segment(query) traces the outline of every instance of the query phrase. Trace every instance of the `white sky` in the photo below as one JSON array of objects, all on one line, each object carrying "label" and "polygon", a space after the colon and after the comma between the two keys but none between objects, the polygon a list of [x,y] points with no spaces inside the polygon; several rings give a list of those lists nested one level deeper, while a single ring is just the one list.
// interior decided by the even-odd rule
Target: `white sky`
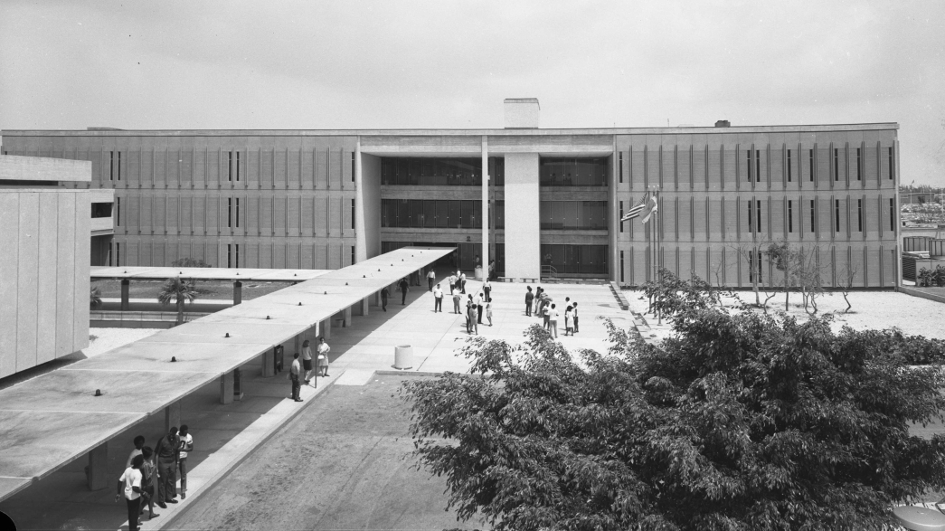
[{"label": "white sky", "polygon": [[507,97],[539,97],[542,127],[711,125],[718,119],[729,119],[733,125],[819,124],[896,121],[900,124],[902,183],[945,185],[945,1],[798,2],[674,1],[402,1],[146,1],[0,0],[0,129],[84,129],[90,125],[136,129],[245,128],[502,128],[502,100]]}]

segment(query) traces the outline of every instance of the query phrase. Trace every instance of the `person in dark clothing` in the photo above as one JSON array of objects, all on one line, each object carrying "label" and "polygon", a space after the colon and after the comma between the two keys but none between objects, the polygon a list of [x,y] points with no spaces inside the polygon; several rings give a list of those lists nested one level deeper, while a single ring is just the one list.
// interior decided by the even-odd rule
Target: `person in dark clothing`
[{"label": "person in dark clothing", "polygon": [[390,294],[389,289],[386,285],[380,292],[381,302],[383,311],[387,312],[386,311],[389,296]]},{"label": "person in dark clothing", "polygon": [[158,480],[157,484],[158,498],[157,504],[162,508],[167,508],[166,503],[177,503],[176,496],[177,468],[178,450],[180,446],[180,440],[178,436],[178,428],[175,426],[170,428],[169,433],[159,440],[155,448],[158,465]]},{"label": "person in dark clothing", "polygon": [[526,316],[531,316],[532,310],[532,306],[534,299],[534,294],[530,286],[527,286],[527,291],[525,295],[526,312]]},{"label": "person in dark clothing", "polygon": [[400,290],[402,294],[402,305],[405,305],[406,297],[409,290],[409,285],[406,277],[400,281],[399,286]]}]

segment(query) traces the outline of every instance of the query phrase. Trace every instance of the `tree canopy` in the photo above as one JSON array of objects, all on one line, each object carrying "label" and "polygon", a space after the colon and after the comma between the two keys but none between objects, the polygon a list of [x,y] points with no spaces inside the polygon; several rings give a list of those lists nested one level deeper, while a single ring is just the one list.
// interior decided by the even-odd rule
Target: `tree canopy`
[{"label": "tree canopy", "polygon": [[612,346],[606,354],[589,351],[570,353],[536,324],[528,329],[522,346],[472,337],[462,350],[473,362],[468,374],[448,373],[435,379],[407,381],[401,391],[411,408],[411,431],[419,464],[447,479],[449,503],[463,520],[480,515],[498,530],[607,529],[702,530],[880,529],[892,522],[890,510],[896,503],[945,486],[945,439],[910,436],[909,425],[943,418],[945,378],[938,367],[907,367],[905,357],[911,337],[855,331],[832,332],[828,318],[814,317],[801,324],[790,317],[728,311],[712,302],[662,306],[673,313],[674,335],[656,347],[608,324]]}]

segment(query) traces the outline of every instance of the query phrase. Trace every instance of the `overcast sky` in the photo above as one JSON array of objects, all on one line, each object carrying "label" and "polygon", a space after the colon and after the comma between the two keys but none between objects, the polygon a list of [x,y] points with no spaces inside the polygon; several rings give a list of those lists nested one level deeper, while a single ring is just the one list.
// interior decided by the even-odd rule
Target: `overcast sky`
[{"label": "overcast sky", "polygon": [[902,181],[945,186],[945,1],[800,2],[670,1],[639,2],[389,1],[383,2],[327,1],[30,1],[0,0],[0,129],[84,129],[90,125],[136,129],[247,128],[502,128],[505,97],[538,97],[541,103],[541,127],[711,125],[718,119],[729,119],[733,125],[755,125],[899,122]]}]

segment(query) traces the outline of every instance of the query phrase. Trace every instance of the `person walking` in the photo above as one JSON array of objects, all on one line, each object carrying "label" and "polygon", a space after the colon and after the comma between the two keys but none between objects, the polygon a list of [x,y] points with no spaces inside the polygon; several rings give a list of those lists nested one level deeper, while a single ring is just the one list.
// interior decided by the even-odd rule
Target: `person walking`
[{"label": "person walking", "polygon": [[380,293],[382,306],[382,310],[386,312],[386,309],[390,292],[388,286],[384,286],[381,290]]},{"label": "person walking", "polygon": [[558,312],[555,307],[555,304],[551,304],[549,314],[549,330],[552,334],[554,338],[558,338],[557,332],[557,328]]},{"label": "person walking", "polygon": [[540,317],[539,311],[542,298],[544,291],[540,286],[538,286],[536,292],[534,303],[533,313],[538,317]]},{"label": "person walking", "polygon": [[310,347],[310,341],[307,339],[303,341],[301,358],[304,372],[303,377],[304,382],[307,386],[310,382],[310,375],[312,371],[313,365],[312,351]]},{"label": "person walking", "polygon": [[457,279],[456,275],[451,272],[450,276],[448,278],[449,287],[451,294],[455,288],[456,281]]},{"label": "person walking", "polygon": [[300,397],[300,374],[301,366],[299,362],[299,354],[297,351],[294,355],[294,359],[291,365],[290,370],[289,377],[291,381],[291,395],[289,398],[297,402],[301,402],[303,401]]},{"label": "person walking", "polygon": [[406,277],[403,277],[399,284],[399,287],[402,294],[402,305],[405,305],[406,297],[409,290],[409,286],[408,281]]},{"label": "person walking", "polygon": [[436,284],[436,286],[433,291],[435,304],[434,313],[438,312],[442,313],[443,292],[440,286],[440,284]]},{"label": "person walking", "polygon": [[573,306],[567,306],[565,313],[565,324],[566,330],[565,335],[573,335]]},{"label": "person walking", "polygon": [[542,325],[545,330],[550,330],[550,309],[547,305],[543,305],[541,309],[541,313],[543,320],[543,325]]},{"label": "person walking", "polygon": [[177,464],[179,443],[178,428],[173,426],[166,435],[159,440],[155,448],[158,467],[158,507],[167,508],[166,503],[178,503],[176,499]]},{"label": "person walking", "polygon": [[187,474],[189,465],[187,459],[189,452],[193,451],[193,437],[189,432],[189,427],[185,424],[180,427],[178,434],[180,441],[178,464],[180,479],[180,495],[181,499],[185,499],[187,490]]},{"label": "person walking", "polygon": [[428,285],[428,291],[432,291],[433,287],[436,277],[435,271],[431,268],[431,269],[427,275]]},{"label": "person walking", "polygon": [[477,324],[482,324],[482,315],[484,307],[484,300],[482,292],[477,293],[476,297],[474,300],[476,307],[476,312],[477,318],[476,320]]},{"label": "person walking", "polygon": [[491,291],[492,287],[490,282],[487,278],[483,285],[483,290],[485,302],[491,300]]},{"label": "person walking", "polygon": [[139,515],[142,489],[142,474],[140,470],[144,460],[143,456],[139,454],[132,459],[132,466],[127,468],[120,477],[117,484],[116,502],[123,498],[126,500],[128,515],[129,531],[139,531],[138,519]]},{"label": "person walking", "polygon": [[138,455],[142,455],[145,442],[145,437],[141,435],[137,435],[133,440],[134,448],[131,452],[126,462],[126,469],[131,467],[133,458]]},{"label": "person walking", "polygon": [[491,328],[493,326],[492,319],[492,302],[491,298],[487,300],[485,308],[486,317]]},{"label": "person walking", "polygon": [[459,279],[462,294],[466,294],[466,277],[465,273],[460,273],[460,281]]},{"label": "person walking", "polygon": [[139,469],[142,474],[141,489],[142,490],[139,511],[139,515],[143,514],[145,507],[149,508],[149,521],[160,515],[154,512],[155,481],[157,474],[157,468],[154,462],[154,451],[149,447],[145,446],[140,454],[143,459],[142,465]]},{"label": "person walking", "polygon": [[578,333],[579,331],[578,306],[578,302],[574,302],[572,305],[573,330],[573,333]]},{"label": "person walking", "polygon": [[451,290],[454,306],[454,314],[461,314],[461,302],[462,298],[460,293],[458,289],[454,286]]},{"label": "person walking", "polygon": [[527,291],[525,295],[525,308],[526,316],[531,316],[532,312],[532,306],[534,299],[534,294],[531,287],[527,285]]},{"label": "person walking", "polygon": [[328,370],[329,363],[328,354],[330,351],[330,346],[325,341],[324,335],[319,338],[319,344],[317,348],[317,367],[323,377],[329,377]]}]

